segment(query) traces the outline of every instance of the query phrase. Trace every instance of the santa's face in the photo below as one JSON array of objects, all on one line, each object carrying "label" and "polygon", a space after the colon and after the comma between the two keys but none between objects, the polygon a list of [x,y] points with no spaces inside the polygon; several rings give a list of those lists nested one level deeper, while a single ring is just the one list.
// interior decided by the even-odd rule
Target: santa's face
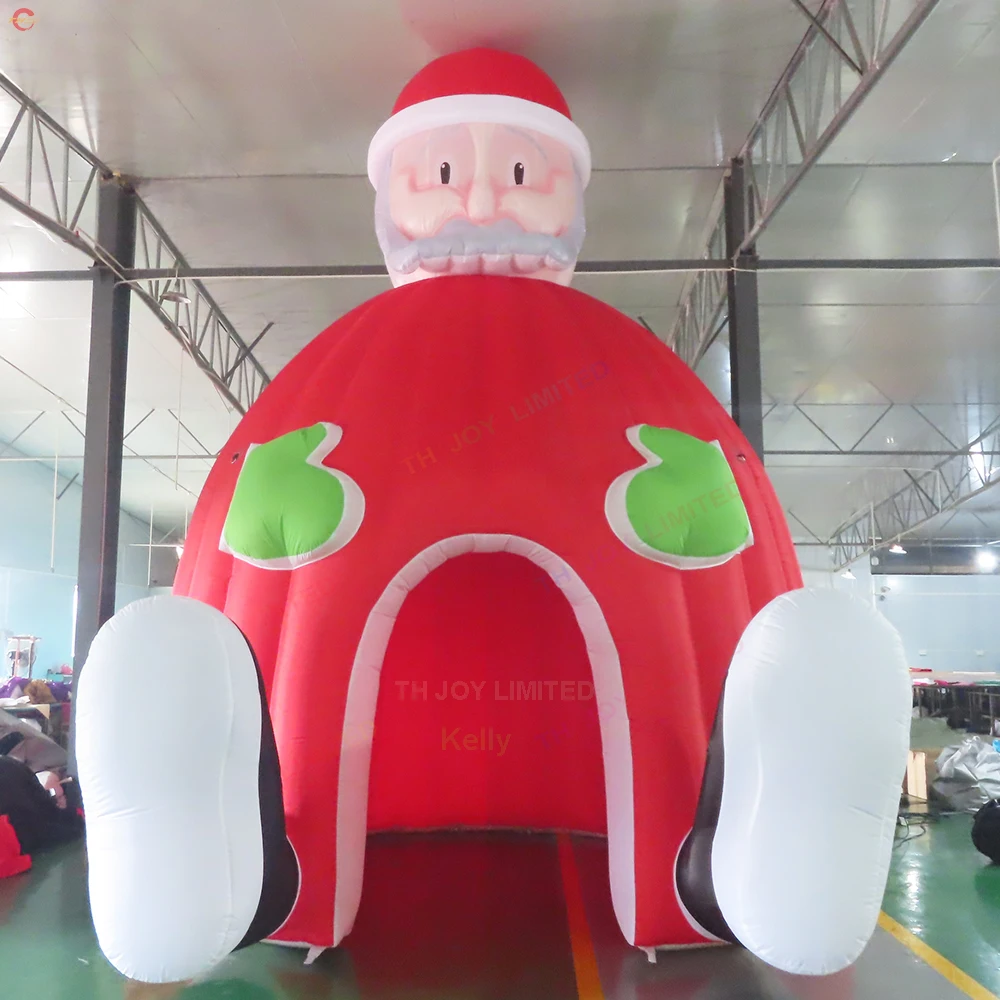
[{"label": "santa's face", "polygon": [[477,273],[519,275],[569,284],[584,232],[580,181],[568,148],[539,132],[495,124],[443,126],[405,139],[394,149],[385,184],[380,186],[376,214],[378,234],[394,285],[439,275]]}]

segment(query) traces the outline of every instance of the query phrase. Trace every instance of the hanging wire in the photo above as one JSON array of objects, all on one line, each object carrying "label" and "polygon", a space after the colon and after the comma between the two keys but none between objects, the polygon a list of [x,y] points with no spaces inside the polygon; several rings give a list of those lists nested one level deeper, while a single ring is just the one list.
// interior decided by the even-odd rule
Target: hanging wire
[{"label": "hanging wire", "polygon": [[1000,154],[992,161],[992,174],[997,228],[998,246],[1000,250]]},{"label": "hanging wire", "polygon": [[175,450],[175,469],[174,484],[175,492],[179,487],[179,472],[181,427],[182,413],[182,401],[184,368],[185,358],[187,353],[182,345],[179,371],[178,394],[178,402],[176,419],[177,421],[177,426]]},{"label": "hanging wire", "polygon": [[59,497],[58,483],[59,477],[59,432],[60,424],[56,420],[55,427],[55,440],[53,474],[53,493],[51,523],[50,566],[50,571],[54,573],[55,567],[56,538],[57,526],[57,504]]}]

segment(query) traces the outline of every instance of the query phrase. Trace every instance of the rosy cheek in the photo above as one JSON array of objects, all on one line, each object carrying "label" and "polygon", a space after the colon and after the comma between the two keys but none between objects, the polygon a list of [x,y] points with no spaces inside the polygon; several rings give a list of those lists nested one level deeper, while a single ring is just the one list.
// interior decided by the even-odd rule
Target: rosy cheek
[{"label": "rosy cheek", "polygon": [[542,191],[522,186],[509,187],[501,196],[499,204],[500,214],[515,220],[527,231],[549,235],[560,235],[572,222],[577,212],[577,195],[573,178],[566,173],[556,174],[551,191]]},{"label": "rosy cheek", "polygon": [[434,235],[446,221],[456,216],[464,215],[464,207],[460,194],[455,188],[444,185],[437,185],[421,190],[415,190],[411,183],[411,175],[404,172],[390,178],[390,214],[393,222],[410,240]]}]

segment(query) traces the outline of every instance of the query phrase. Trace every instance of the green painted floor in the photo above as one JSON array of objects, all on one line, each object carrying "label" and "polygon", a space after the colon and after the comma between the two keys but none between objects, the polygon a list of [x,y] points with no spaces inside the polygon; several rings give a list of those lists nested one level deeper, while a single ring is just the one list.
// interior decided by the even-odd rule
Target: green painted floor
[{"label": "green painted floor", "polygon": [[[78,846],[37,858],[34,872],[0,882],[0,999],[5,1000],[159,1000],[172,996],[193,1000],[574,1000],[577,992],[556,841],[550,836],[468,835],[374,837],[369,842],[364,895],[356,927],[340,950],[325,953],[312,968],[302,966],[303,951],[261,944],[230,958],[205,981],[190,987],[150,988],[127,983],[100,957],[88,914],[83,852]],[[574,839],[574,855],[603,996],[611,1000],[818,1000],[961,1000],[964,995],[881,930],[856,966],[837,976],[815,979],[786,976],[771,970],[737,947],[660,954],[656,965],[625,944],[613,916],[607,882],[607,852],[601,840]],[[994,991],[1000,988],[1000,869],[986,869],[968,842],[969,819],[944,820],[898,851],[886,906],[889,913]]]},{"label": "green painted floor", "polygon": [[943,956],[993,993],[1000,995],[1000,868],[975,851],[970,842],[972,816],[961,815],[941,818],[927,823],[925,832],[895,849],[893,866],[883,906],[886,913]]}]

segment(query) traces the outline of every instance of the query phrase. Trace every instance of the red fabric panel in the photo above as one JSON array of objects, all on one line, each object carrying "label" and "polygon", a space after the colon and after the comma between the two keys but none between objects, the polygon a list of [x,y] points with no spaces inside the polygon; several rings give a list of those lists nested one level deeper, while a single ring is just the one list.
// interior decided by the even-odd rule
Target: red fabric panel
[{"label": "red fabric panel", "polygon": [[247,564],[234,559],[225,604],[224,611],[244,633],[256,655],[261,671],[266,697],[270,701],[274,672],[292,575],[290,571],[274,571],[264,574]]},{"label": "red fabric panel", "polygon": [[523,557],[499,553],[458,556],[427,577],[406,601],[387,650],[377,708],[369,797],[368,829],[416,828],[433,829],[462,825],[606,832],[604,779],[597,705],[586,647],[568,601],[546,575]]},{"label": "red fabric panel", "polygon": [[[673,863],[697,802],[709,733],[731,653],[750,616],[777,594],[802,584],[791,543],[774,491],[738,429],[694,374],[648,332],[596,299],[543,281],[473,276],[437,278],[386,292],[336,323],[290,362],[240,424],[209,478],[193,520],[176,589],[224,608],[251,637],[266,677],[283,771],[289,832],[303,868],[303,893],[281,939],[330,944],[335,883],[336,800],[345,702],[352,664],[369,612],[395,575],[417,554],[444,538],[474,532],[515,534],[546,546],[576,570],[600,605],[619,653],[632,728],[638,944],[684,943],[694,939],[673,898]],[[574,749],[522,756],[511,741],[509,765],[462,750],[449,760],[430,737],[420,750],[420,715],[405,716],[395,681],[448,680],[585,680],[589,668],[562,593],[516,557],[471,556],[436,570],[403,605],[398,630],[390,640],[379,702],[369,805],[374,826],[548,824],[595,829],[601,788],[595,718],[583,706],[527,702],[489,707],[523,746],[537,726],[569,727]],[[722,567],[684,572],[646,560],[623,547],[603,515],[606,489],[619,474],[643,464],[624,432],[640,422],[719,440],[735,472],[754,530],[755,545]],[[325,461],[353,478],[366,495],[365,519],[353,540],[336,554],[288,575],[252,568],[218,552],[218,541],[239,470],[248,446],[322,420],[341,425],[344,439]],[[433,721],[466,731],[489,727],[483,705],[443,703]]]}]

